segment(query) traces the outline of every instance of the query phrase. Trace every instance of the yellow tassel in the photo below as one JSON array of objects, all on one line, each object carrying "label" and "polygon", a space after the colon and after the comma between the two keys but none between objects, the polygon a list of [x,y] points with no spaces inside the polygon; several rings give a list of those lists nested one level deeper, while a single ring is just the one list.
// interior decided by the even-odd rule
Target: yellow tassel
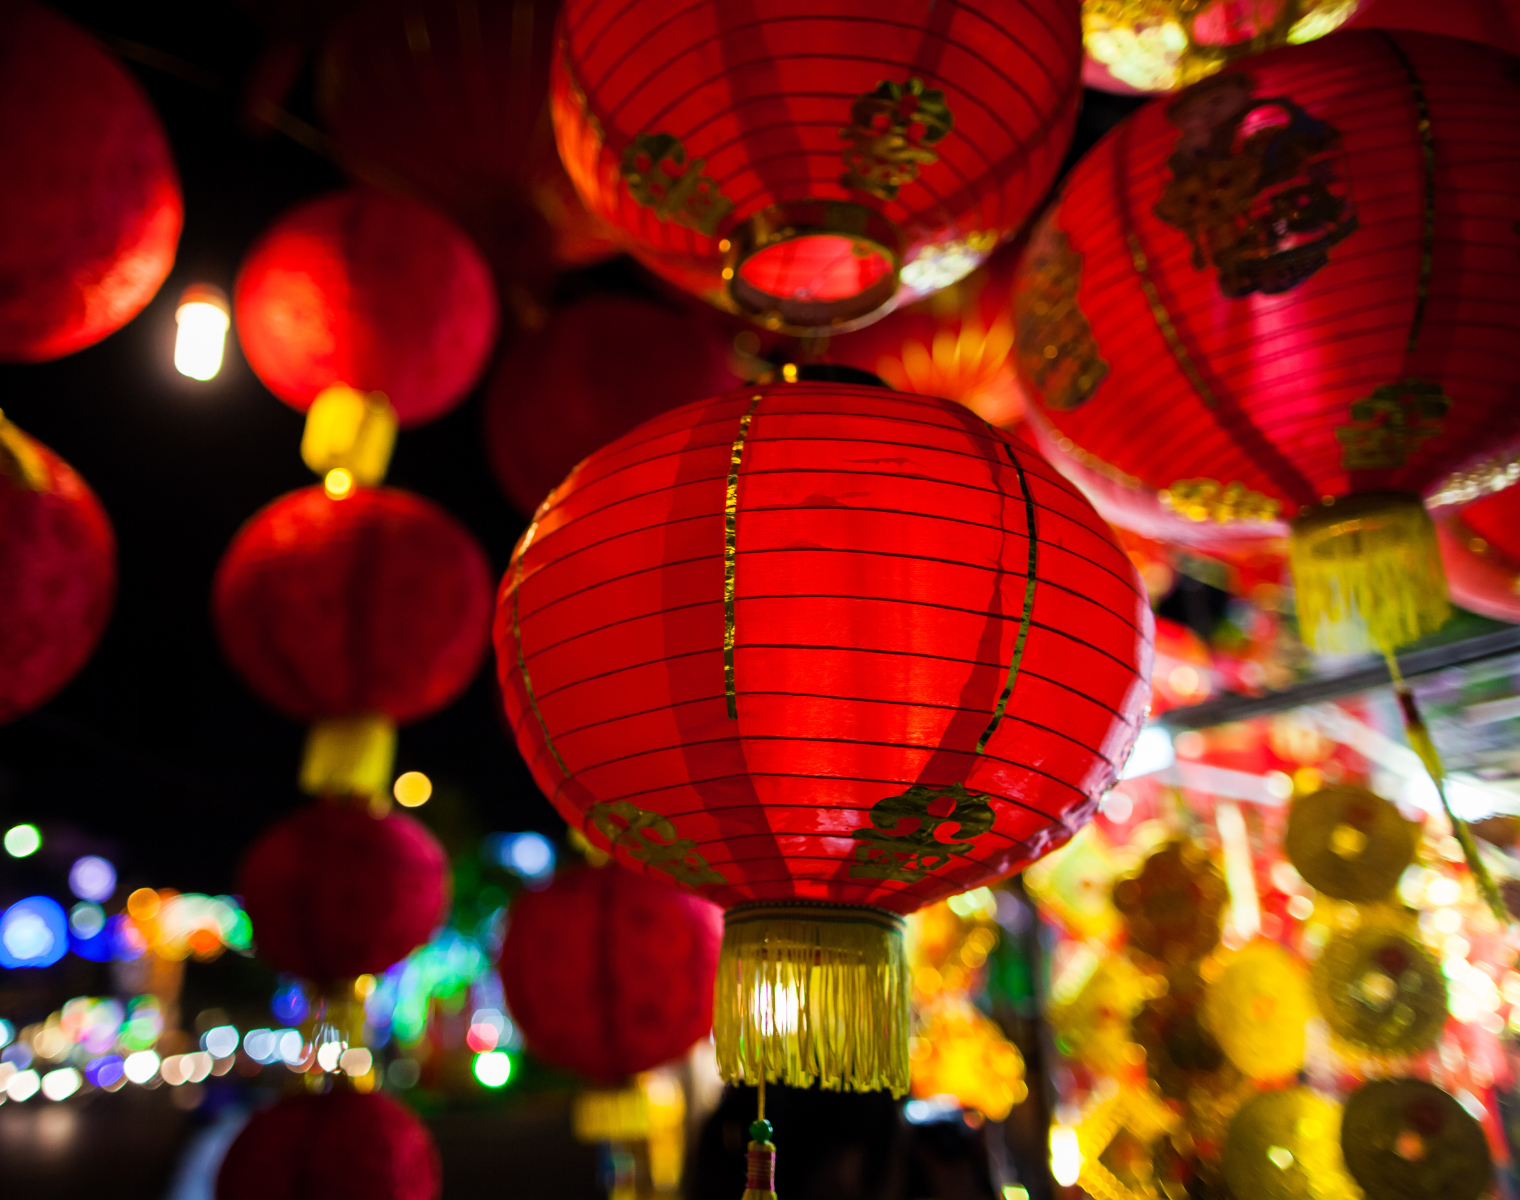
[{"label": "yellow tassel", "polygon": [[309,729],[300,769],[299,786],[308,794],[322,796],[385,796],[390,785],[396,746],[396,727],[390,719],[379,713],[317,721]]},{"label": "yellow tassel", "polygon": [[1354,494],[1292,522],[1290,560],[1296,594],[1300,636],[1313,649],[1342,653],[1362,652],[1373,649],[1389,652],[1438,630],[1450,616],[1445,579],[1432,522],[1418,497],[1400,493]]},{"label": "yellow tassel", "polygon": [[301,444],[302,461],[316,474],[325,477],[333,470],[344,470],[359,486],[375,486],[385,478],[398,429],[398,418],[384,394],[377,392],[366,395],[344,385],[335,385],[324,390],[309,407]]},{"label": "yellow tassel", "polygon": [[714,1028],[719,1073],[728,1083],[754,1083],[762,1078],[804,1088],[818,1078],[824,1088],[863,1091],[886,1089],[900,1097],[910,1086],[907,1045],[909,985],[901,917],[872,907],[795,903],[743,905],[727,913],[715,993]]}]

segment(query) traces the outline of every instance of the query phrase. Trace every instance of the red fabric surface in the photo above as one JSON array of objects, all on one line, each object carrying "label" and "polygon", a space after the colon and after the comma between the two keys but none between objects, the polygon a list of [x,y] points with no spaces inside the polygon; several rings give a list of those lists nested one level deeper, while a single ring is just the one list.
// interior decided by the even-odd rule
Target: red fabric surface
[{"label": "red fabric surface", "polygon": [[499,359],[485,405],[486,450],[497,480],[518,510],[529,515],[580,459],[649,418],[677,406],[734,387],[739,381],[731,368],[728,342],[708,315],[630,297],[595,295],[555,312],[542,330],[522,334]]},{"label": "red fabric surface", "polygon": [[[1062,200],[1032,237],[1019,284],[1033,298],[1072,275],[1070,266],[1041,280],[1039,261],[1057,232],[1067,240],[1081,279],[1075,298],[1088,327],[1087,348],[1106,364],[1106,374],[1087,399],[1053,397],[1031,372],[1048,348],[1060,350],[1060,365],[1082,360],[1077,316],[1052,334],[1022,316],[1020,366],[1031,400],[1032,422],[1054,462],[1091,492],[1107,517],[1149,536],[1178,540],[1281,533],[1275,522],[1195,523],[1165,509],[1156,493],[1184,480],[1243,485],[1290,518],[1324,498],[1381,489],[1421,493],[1475,455],[1520,433],[1514,349],[1520,342],[1520,246],[1514,198],[1520,191],[1520,79],[1511,60],[1491,50],[1441,37],[1359,31],[1251,59],[1174,98],[1157,99],[1113,131],[1070,175]],[[1211,236],[1254,248],[1272,243],[1271,205],[1292,209],[1318,182],[1342,205],[1339,225],[1356,224],[1295,282],[1266,275],[1236,298],[1225,295],[1222,258]],[[1215,171],[1230,177],[1203,194],[1215,213],[1234,218],[1248,200],[1250,221],[1215,225],[1200,263],[1185,229],[1158,214],[1174,181],[1169,155],[1178,166],[1178,188]],[[1425,381],[1450,399],[1444,414],[1424,414],[1402,399],[1362,417],[1352,407],[1411,380]],[[1428,105],[1433,158],[1430,273],[1422,286],[1427,198],[1419,100]],[[1312,246],[1327,227],[1311,219],[1273,248],[1268,270],[1287,271],[1290,243]],[[1295,165],[1298,147],[1324,134],[1326,124],[1340,136],[1327,150]],[[1210,118],[1243,110],[1242,133]]]},{"label": "red fabric surface", "polygon": [[155,294],[172,267],[183,218],[182,198],[166,135],[141,86],[97,42],[76,25],[41,5],[13,0],[0,8],[0,127],[4,180],[0,188],[0,361],[38,362],[66,355],[98,342],[133,318]]},{"label": "red fabric surface", "polygon": [[349,803],[317,802],[296,811],[269,828],[250,848],[240,867],[239,889],[251,921],[257,954],[271,966],[321,984],[384,971],[424,942],[447,915],[451,884],[445,852],[430,832],[414,818],[396,812],[380,819]]},{"label": "red fabric surface", "polygon": [[1520,487],[1513,486],[1472,502],[1457,511],[1444,511],[1437,516],[1436,525],[1451,600],[1465,608],[1500,621],[1520,622],[1520,541]]},{"label": "red fabric surface", "polygon": [[255,514],[239,531],[221,561],[213,583],[213,614],[223,649],[235,669],[263,699],[292,718],[307,721],[379,711],[401,723],[427,716],[451,703],[473,679],[487,645],[493,574],[481,546],[457,520],[431,501],[398,489],[357,489],[342,500],[330,500],[319,485],[286,494]]},{"label": "red fabric surface", "polygon": [[[1052,182],[1069,142],[1081,91],[1080,5],[1074,0],[916,0],[887,7],[864,0],[655,0],[635,5],[606,0],[566,0],[560,23],[562,54],[555,57],[550,99],[563,162],[585,201],[646,265],[682,287],[715,300],[722,294],[723,241],[737,225],[780,201],[848,200],[886,215],[905,239],[905,298],[934,290],[949,279],[914,280],[914,260],[929,261],[944,245],[976,237],[982,255],[1018,230]],[[944,92],[954,128],[931,147],[935,156],[890,199],[841,183],[853,104],[884,81],[900,85],[913,78]],[[661,133],[681,139],[687,165],[707,176],[734,207],[709,233],[665,218],[637,202],[620,174],[625,151],[639,135]]]},{"label": "red fabric surface", "polygon": [[308,200],[286,213],[250,248],[235,285],[234,318],[244,353],[259,379],[280,398],[301,411],[333,383],[386,394],[404,427],[416,426],[441,416],[461,402],[482,373],[498,330],[497,300],[490,274],[474,245],[450,219],[422,204],[367,189],[355,189]]},{"label": "red fabric surface", "polygon": [[[685,882],[720,904],[793,898],[867,904],[903,912],[1013,871],[1069,838],[1113,781],[1144,718],[1151,662],[1151,613],[1131,563],[1089,505],[1026,444],[999,433],[954,403],[849,385],[783,384],[745,389],[661,415],[593,455],[540,512],[502,582],[495,632],[501,688],[519,746],[541,787],[565,818],[632,868]],[[896,836],[934,833],[906,879],[873,878],[866,862],[872,807],[917,786],[939,791],[914,821],[879,816]],[[734,503],[734,720],[728,716],[725,681],[725,504],[734,445],[748,412]],[[983,797],[986,827],[957,843],[946,788]],[[1005,715],[979,753],[1022,634],[1024,642]],[[1034,506],[1037,561],[1028,622],[1029,506]]]},{"label": "red fabric surface", "polygon": [[1428,0],[1362,0],[1359,10],[1348,24],[1348,28],[1385,28],[1458,37],[1490,45],[1512,54],[1520,54],[1520,0],[1444,0],[1440,3],[1432,3]]},{"label": "red fabric surface", "polygon": [[681,1055],[711,1030],[714,982],[722,932],[721,912],[714,905],[613,865],[600,868],[578,866],[561,872],[544,891],[522,893],[513,905],[499,965],[507,1002],[532,1054],[550,1064],[578,1072],[600,1083],[615,1083]]},{"label": "red fabric surface", "polygon": [[2,444],[0,448],[0,724],[14,719],[47,701],[81,669],[95,648],[110,615],[116,584],[116,544],[110,523],[97,498],[75,471],[46,447],[11,428],[11,433],[35,454],[46,476],[42,488],[31,487]]},{"label": "red fabric surface", "polygon": [[436,1146],[427,1128],[406,1108],[385,1094],[336,1091],[323,1095],[291,1095],[254,1116],[228,1149],[216,1180],[216,1200],[439,1200],[441,1193],[441,1170]]}]

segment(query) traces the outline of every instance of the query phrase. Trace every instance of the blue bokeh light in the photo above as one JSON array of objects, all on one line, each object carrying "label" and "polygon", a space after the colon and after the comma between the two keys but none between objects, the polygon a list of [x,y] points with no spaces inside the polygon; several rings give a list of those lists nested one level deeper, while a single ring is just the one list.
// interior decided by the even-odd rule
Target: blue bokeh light
[{"label": "blue bokeh light", "polygon": [[11,969],[23,967],[47,967],[60,960],[69,948],[67,916],[59,903],[47,896],[30,896],[13,904],[0,917],[0,967]]}]

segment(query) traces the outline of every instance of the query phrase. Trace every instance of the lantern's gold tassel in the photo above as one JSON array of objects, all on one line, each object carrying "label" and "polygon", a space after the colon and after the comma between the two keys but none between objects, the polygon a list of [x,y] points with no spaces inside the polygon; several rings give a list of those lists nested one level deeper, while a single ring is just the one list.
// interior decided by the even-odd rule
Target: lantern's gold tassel
[{"label": "lantern's gold tassel", "polygon": [[1290,558],[1298,609],[1300,637],[1313,649],[1343,653],[1376,649],[1387,653],[1440,629],[1451,613],[1433,524],[1418,497],[1400,493],[1357,493],[1294,520],[1291,531]]},{"label": "lantern's gold tassel", "polygon": [[737,907],[727,913],[715,993],[714,1028],[719,1072],[727,1082],[753,1084],[762,1079],[805,1088],[817,1078],[825,1089],[867,1091],[886,1088],[899,1097],[909,1089],[907,1044],[909,985],[901,918],[883,910],[858,906],[793,902],[785,904],[758,903]]},{"label": "lantern's gold tassel", "polygon": [[387,798],[396,749],[396,727],[390,719],[380,713],[317,721],[309,728],[299,775],[299,786],[308,794],[321,796]]}]

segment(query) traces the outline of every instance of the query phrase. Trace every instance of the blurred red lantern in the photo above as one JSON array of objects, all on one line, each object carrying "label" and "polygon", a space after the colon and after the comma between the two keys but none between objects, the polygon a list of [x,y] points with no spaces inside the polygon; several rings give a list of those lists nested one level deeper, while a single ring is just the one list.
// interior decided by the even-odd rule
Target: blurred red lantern
[{"label": "blurred red lantern", "polygon": [[714,979],[722,933],[721,913],[712,903],[610,864],[602,868],[579,866],[560,873],[545,890],[524,892],[513,904],[499,964],[508,1006],[532,1054],[546,1062],[581,1074],[599,1083],[612,1084],[678,1057],[711,1031]]},{"label": "blurred red lantern", "polygon": [[647,266],[691,292],[792,332],[834,332],[866,322],[895,304],[955,282],[1018,230],[1053,180],[1069,142],[1080,94],[1080,25],[1077,0],[994,0],[974,6],[959,0],[914,0],[885,11],[865,0],[838,0],[825,11],[793,0],[759,0],[739,7],[721,0],[662,0],[622,6],[566,0],[551,84],[551,104],[562,160],[584,200]]},{"label": "blurred red lantern", "polygon": [[294,812],[265,832],[247,853],[240,868],[239,889],[252,924],[258,955],[279,971],[290,972],[322,985],[382,972],[424,943],[448,912],[450,881],[445,851],[425,827],[409,816],[394,813],[381,817],[349,804],[320,802]]},{"label": "blurred red lantern", "polygon": [[385,1094],[336,1091],[326,1094],[293,1095],[254,1115],[230,1146],[217,1175],[216,1200],[297,1200],[301,1197],[321,1197],[325,1200],[438,1200],[441,1194],[441,1172],[437,1148],[427,1128],[406,1108]]},{"label": "blurred red lantern", "polygon": [[1520,337],[1520,238],[1511,208],[1520,187],[1520,80],[1506,57],[1476,45],[1430,36],[1346,33],[1248,60],[1133,115],[1077,166],[1061,199],[1032,237],[1016,295],[1019,361],[1040,443],[1112,521],[1175,543],[1279,535],[1292,523],[1291,551],[1302,633],[1326,648],[1353,648],[1360,640],[1347,618],[1358,613],[1374,646],[1398,646],[1441,625],[1447,610],[1433,534],[1418,497],[1480,452],[1520,433],[1513,351]]},{"label": "blurred red lantern", "polygon": [[34,362],[61,357],[98,342],[131,320],[153,297],[171,269],[183,219],[181,191],[165,133],[142,88],[120,64],[78,26],[39,4],[16,0],[0,10],[0,139],[6,171],[0,202],[0,360]]},{"label": "blurred red lantern", "polygon": [[1459,606],[1501,621],[1520,622],[1520,488],[1513,485],[1478,497],[1459,507],[1443,507],[1435,510],[1436,526],[1451,597]]},{"label": "blurred red lantern", "polygon": [[1520,53],[1520,0],[1450,0],[1436,5],[1424,0],[1362,0],[1347,28],[1390,29],[1458,37],[1492,46],[1512,55]]},{"label": "blurred red lantern", "polygon": [[385,393],[402,426],[416,426],[444,415],[463,399],[483,371],[497,332],[497,302],[489,271],[472,243],[452,221],[420,203],[357,188],[305,202],[284,215],[252,246],[241,268],[235,289],[234,318],[244,353],[259,379],[282,400],[305,412],[320,393],[334,385]]},{"label": "blurred red lantern", "polygon": [[702,314],[633,297],[594,295],[553,313],[542,330],[522,333],[501,357],[488,393],[485,419],[487,452],[498,481],[518,510],[529,514],[580,459],[649,418],[677,406],[734,387],[739,381],[730,364],[733,356],[715,321]]},{"label": "blurred red lantern", "polygon": [[755,1080],[763,1062],[774,1080],[902,1091],[908,1082],[900,914],[1014,871],[1063,842],[1092,814],[1142,724],[1150,674],[1151,612],[1129,561],[1088,504],[1031,450],[950,402],[859,386],[800,383],[749,388],[661,415],[589,457],[547,500],[518,547],[500,593],[495,633],[502,690],[519,746],[544,791],[568,820],[635,870],[666,876],[729,908],[715,1009],[719,1063],[727,1078]]},{"label": "blurred red lantern", "polygon": [[110,523],[96,496],[69,465],[0,415],[0,724],[14,719],[45,703],[79,671],[91,655],[109,619],[116,584],[115,541]]}]

